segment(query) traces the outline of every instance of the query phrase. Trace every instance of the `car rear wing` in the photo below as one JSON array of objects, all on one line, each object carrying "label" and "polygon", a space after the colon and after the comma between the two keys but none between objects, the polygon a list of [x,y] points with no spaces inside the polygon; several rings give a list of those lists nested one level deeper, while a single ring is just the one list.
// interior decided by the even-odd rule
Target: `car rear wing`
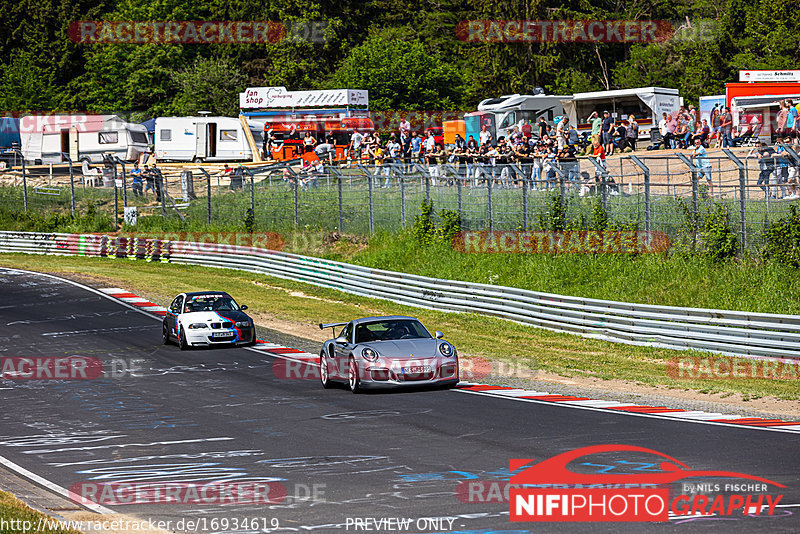
[{"label": "car rear wing", "polygon": [[323,324],[321,323],[318,325],[320,329],[330,328],[334,328],[339,326],[343,326],[347,324],[346,322],[341,322],[337,323],[333,323]]}]

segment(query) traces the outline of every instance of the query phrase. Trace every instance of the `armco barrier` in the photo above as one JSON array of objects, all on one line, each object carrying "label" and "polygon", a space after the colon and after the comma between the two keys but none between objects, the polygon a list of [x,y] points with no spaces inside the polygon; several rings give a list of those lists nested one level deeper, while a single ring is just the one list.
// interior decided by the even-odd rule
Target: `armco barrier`
[{"label": "armco barrier", "polygon": [[800,316],[647,305],[556,295],[508,287],[439,279],[382,270],[322,259],[251,247],[89,235],[0,232],[0,252],[19,252],[40,254],[102,256],[199,265],[248,271],[340,290],[348,293],[387,300],[406,305],[442,311],[474,313],[498,317],[551,330],[629,344],[654,346],[680,350],[691,349],[740,356],[800,359]]}]

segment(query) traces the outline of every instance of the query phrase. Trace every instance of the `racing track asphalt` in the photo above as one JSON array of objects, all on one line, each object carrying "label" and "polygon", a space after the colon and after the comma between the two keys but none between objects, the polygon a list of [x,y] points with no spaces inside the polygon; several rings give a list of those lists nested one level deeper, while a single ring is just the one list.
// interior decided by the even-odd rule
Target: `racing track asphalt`
[{"label": "racing track asphalt", "polygon": [[[80,355],[100,358],[109,370],[113,362],[139,359],[137,375],[87,380],[0,380],[0,456],[64,488],[86,481],[177,481],[277,477],[290,495],[279,505],[206,505],[150,504],[107,506],[115,511],[155,519],[255,517],[280,520],[280,532],[367,532],[345,527],[348,518],[429,518],[457,516],[451,528],[411,528],[402,532],[793,532],[800,530],[800,435],[639,417],[515,401],[455,391],[423,391],[354,395],[343,389],[323,390],[316,380],[288,380],[275,375],[275,357],[248,348],[181,351],[175,345],[161,345],[160,322],[145,313],[62,279],[0,268],[0,358]],[[509,523],[506,503],[462,503],[454,495],[460,479],[497,480],[505,476],[510,458],[545,459],[575,448],[608,443],[636,445],[666,453],[696,469],[728,470],[758,475],[786,485],[783,499],[775,517],[702,518],[692,521],[653,524],[633,523]],[[622,461],[652,460],[631,455],[609,455],[575,468],[589,472],[622,469]],[[317,498],[302,499],[316,487]]]}]

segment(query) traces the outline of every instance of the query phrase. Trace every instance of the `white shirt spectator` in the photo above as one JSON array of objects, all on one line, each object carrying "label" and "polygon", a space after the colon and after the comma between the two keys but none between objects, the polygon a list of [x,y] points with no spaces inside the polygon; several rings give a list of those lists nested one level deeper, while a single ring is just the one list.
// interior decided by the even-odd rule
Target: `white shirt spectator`
[{"label": "white shirt spectator", "polygon": [[479,144],[482,146],[486,144],[491,138],[491,134],[488,130],[486,131],[481,131],[479,135]]},{"label": "white shirt spectator", "polygon": [[353,149],[359,149],[363,139],[363,135],[357,131],[355,131],[351,136],[351,143],[353,147]]},{"label": "white shirt spectator", "polygon": [[401,146],[398,142],[394,141],[390,141],[387,145],[387,150],[389,157],[393,158],[397,158],[400,154]]},{"label": "white shirt spectator", "polygon": [[666,136],[668,132],[667,126],[668,122],[667,119],[663,118],[658,123],[659,130],[662,136]]},{"label": "white shirt spectator", "polygon": [[426,152],[431,152],[434,150],[435,146],[435,140],[433,135],[431,133],[426,139],[425,146]]}]

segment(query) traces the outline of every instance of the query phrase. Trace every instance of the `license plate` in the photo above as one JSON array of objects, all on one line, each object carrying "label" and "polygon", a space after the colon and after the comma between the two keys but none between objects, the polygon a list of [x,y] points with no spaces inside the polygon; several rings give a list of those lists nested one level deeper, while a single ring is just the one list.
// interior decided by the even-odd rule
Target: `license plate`
[{"label": "license plate", "polygon": [[234,334],[230,332],[218,332],[216,333],[212,333],[212,338],[229,338],[234,336]]},{"label": "license plate", "polygon": [[414,366],[401,369],[403,374],[424,374],[433,372],[431,366]]}]

